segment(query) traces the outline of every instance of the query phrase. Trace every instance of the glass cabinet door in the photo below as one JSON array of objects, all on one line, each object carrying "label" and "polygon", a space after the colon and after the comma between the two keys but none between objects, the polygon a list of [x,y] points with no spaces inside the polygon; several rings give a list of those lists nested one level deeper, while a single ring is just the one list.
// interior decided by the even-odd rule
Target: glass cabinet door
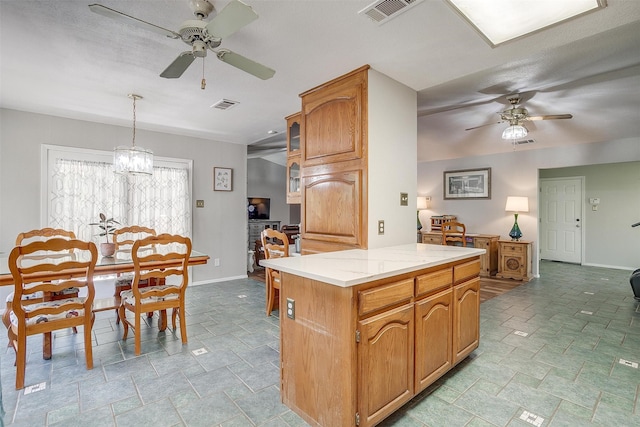
[{"label": "glass cabinet door", "polygon": [[288,117],[287,118],[287,151],[288,155],[295,154],[299,153],[300,147],[300,112]]},{"label": "glass cabinet door", "polygon": [[299,204],[301,196],[300,189],[300,155],[289,158],[287,162],[287,203],[292,204]]}]

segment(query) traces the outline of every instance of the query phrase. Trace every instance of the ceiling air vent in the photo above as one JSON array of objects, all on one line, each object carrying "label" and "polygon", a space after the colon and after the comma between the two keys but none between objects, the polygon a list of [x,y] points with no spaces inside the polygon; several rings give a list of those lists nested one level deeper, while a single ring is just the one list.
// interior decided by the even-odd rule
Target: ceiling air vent
[{"label": "ceiling air vent", "polygon": [[532,139],[528,139],[526,140],[522,140],[516,141],[516,144],[520,145],[524,144],[528,144],[533,143],[536,141]]},{"label": "ceiling air vent", "polygon": [[219,101],[210,106],[212,108],[220,109],[221,110],[225,110],[229,109],[238,104],[239,104],[239,102],[226,99],[223,99]]},{"label": "ceiling air vent", "polygon": [[365,8],[358,12],[358,14],[363,14],[367,16],[372,20],[379,24],[383,24],[391,19],[408,10],[412,7],[424,1],[425,0],[378,0]]}]

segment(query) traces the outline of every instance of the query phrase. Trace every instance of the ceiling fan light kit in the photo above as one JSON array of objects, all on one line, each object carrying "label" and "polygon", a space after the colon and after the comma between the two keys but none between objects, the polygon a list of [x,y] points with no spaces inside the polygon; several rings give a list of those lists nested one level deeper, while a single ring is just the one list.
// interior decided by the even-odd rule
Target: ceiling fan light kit
[{"label": "ceiling fan light kit", "polygon": [[529,134],[523,123],[527,121],[544,120],[571,119],[573,116],[570,114],[546,115],[530,116],[527,109],[520,105],[521,99],[520,94],[506,96],[511,107],[498,113],[500,116],[500,121],[490,123],[465,129],[467,131],[476,129],[490,125],[504,123],[509,123],[509,126],[503,130],[501,137],[506,140],[512,140],[515,149],[517,140],[525,137]]},{"label": "ceiling fan light kit", "polygon": [[511,140],[519,139],[525,137],[528,133],[527,129],[524,126],[517,124],[511,125],[504,130],[502,134],[502,139]]},{"label": "ceiling fan light kit", "polygon": [[153,151],[135,145],[136,127],[136,100],[142,99],[142,96],[134,94],[127,94],[133,101],[133,133],[132,146],[119,146],[114,149],[114,172],[118,174],[122,174],[152,175],[153,171]]},{"label": "ceiling fan light kit", "polygon": [[[197,57],[205,58],[208,50],[212,50],[221,61],[264,80],[274,77],[275,70],[265,66],[227,49],[216,50],[221,44],[223,39],[229,36],[255,20],[259,17],[252,8],[238,0],[232,0],[210,21],[203,21],[214,9],[213,5],[207,0],[189,0],[189,4],[194,14],[197,19],[184,21],[177,32],[147,22],[99,4],[88,5],[91,11],[103,16],[161,34],[174,39],[179,39],[191,47],[190,51],[183,52],[159,75],[164,78],[179,78]],[[201,86],[204,90],[204,77]]]}]

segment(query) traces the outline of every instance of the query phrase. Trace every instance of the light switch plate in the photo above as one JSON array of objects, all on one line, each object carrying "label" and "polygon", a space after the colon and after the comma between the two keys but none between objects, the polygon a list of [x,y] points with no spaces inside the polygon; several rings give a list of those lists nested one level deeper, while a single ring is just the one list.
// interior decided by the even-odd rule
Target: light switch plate
[{"label": "light switch plate", "polygon": [[400,205],[403,206],[408,206],[408,193],[400,193]]},{"label": "light switch plate", "polygon": [[199,208],[203,208],[204,206],[204,200],[196,200],[196,207]]}]

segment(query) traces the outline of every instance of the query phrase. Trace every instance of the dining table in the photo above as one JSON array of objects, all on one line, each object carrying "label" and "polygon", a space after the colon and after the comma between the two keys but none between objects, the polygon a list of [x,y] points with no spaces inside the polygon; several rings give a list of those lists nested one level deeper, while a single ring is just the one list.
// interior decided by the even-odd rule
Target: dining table
[{"label": "dining table", "polygon": [[[122,249],[115,252],[113,256],[99,258],[94,269],[94,277],[106,276],[134,272],[134,266],[130,249]],[[68,269],[61,272],[45,272],[33,277],[45,281],[51,281],[83,276],[86,270],[82,269],[75,270]],[[118,309],[120,302],[120,296],[115,296],[94,299],[93,312]],[[0,286],[13,286],[14,281],[8,265],[8,257],[3,254],[0,258]],[[205,265],[209,259],[208,255],[192,250],[188,262],[189,266]],[[43,358],[47,359],[51,358],[51,347],[50,334],[45,334],[43,341]],[[173,267],[179,265],[174,261],[155,261],[142,265],[146,267]],[[166,329],[167,324],[166,313],[162,313],[158,326],[160,330]],[[53,263],[63,262],[65,257],[57,256],[49,259]],[[46,255],[34,258],[46,258]]]}]

